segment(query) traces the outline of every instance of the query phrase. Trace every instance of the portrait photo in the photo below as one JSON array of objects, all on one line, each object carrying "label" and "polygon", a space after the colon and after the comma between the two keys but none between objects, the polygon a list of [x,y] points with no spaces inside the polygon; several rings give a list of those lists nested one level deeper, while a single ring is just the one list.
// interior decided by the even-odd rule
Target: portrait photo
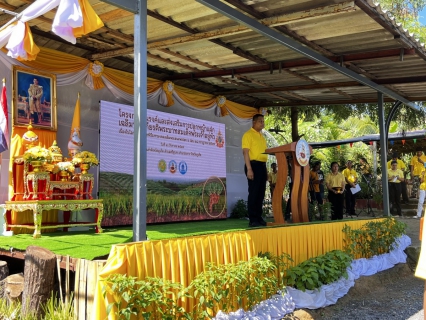
[{"label": "portrait photo", "polygon": [[12,104],[13,110],[12,116],[14,126],[27,126],[31,122],[34,128],[57,131],[56,116],[56,75],[42,72],[17,66],[13,66],[13,86],[12,90],[13,98]]}]

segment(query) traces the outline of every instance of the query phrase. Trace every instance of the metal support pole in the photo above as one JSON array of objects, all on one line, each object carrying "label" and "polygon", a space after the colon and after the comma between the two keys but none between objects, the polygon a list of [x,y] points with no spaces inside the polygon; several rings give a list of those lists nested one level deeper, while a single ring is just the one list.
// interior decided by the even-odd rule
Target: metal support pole
[{"label": "metal support pole", "polygon": [[146,130],[147,114],[147,18],[147,0],[138,0],[138,11],[135,15],[134,22],[134,161],[133,194],[133,241],[141,241],[146,240],[146,204],[147,182],[147,174],[146,170],[147,166],[147,134]]},{"label": "metal support pole", "polygon": [[380,152],[380,157],[382,172],[382,181],[383,201],[384,215],[390,216],[389,201],[389,190],[388,183],[387,160],[387,148],[385,131],[385,124],[384,105],[383,93],[378,92],[378,111],[379,125],[380,143],[381,147]]},{"label": "metal support pole", "polygon": [[373,173],[375,181],[377,181],[377,143],[375,140],[373,143],[373,152],[372,150],[373,158]]}]

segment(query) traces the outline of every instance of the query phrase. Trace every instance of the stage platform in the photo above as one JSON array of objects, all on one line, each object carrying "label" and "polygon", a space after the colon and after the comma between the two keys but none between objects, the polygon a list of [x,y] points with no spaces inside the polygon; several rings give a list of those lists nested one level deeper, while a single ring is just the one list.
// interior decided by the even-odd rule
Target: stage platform
[{"label": "stage platform", "polygon": [[[291,256],[295,264],[336,249],[342,250],[344,243],[344,234],[342,230],[346,224],[357,230],[371,219],[353,219],[341,221],[330,221],[319,223],[312,223],[293,225],[291,224],[224,233],[164,240],[128,243],[113,246],[105,266],[98,278],[93,311],[96,319],[106,319],[106,305],[102,296],[103,279],[110,275],[118,273],[143,279],[147,277],[158,277],[180,283],[185,287],[189,285],[194,277],[203,271],[205,266],[209,262],[223,264],[247,261],[260,252],[269,252],[275,255],[286,253]],[[191,310],[194,304],[193,299],[187,299],[183,307],[187,310]]]}]

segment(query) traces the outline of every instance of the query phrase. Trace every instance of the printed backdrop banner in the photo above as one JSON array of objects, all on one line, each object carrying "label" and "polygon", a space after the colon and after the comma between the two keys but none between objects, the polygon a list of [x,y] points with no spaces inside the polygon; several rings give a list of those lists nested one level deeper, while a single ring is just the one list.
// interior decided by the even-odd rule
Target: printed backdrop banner
[{"label": "printed backdrop banner", "polygon": [[[147,223],[226,218],[226,169],[225,128],[224,124],[151,110],[148,110],[146,126],[141,126],[141,130],[147,130]],[[129,212],[116,212],[117,204],[122,203],[133,191],[134,136],[134,107],[101,100],[100,115],[100,194],[102,198],[118,202],[111,204],[114,214],[108,212],[108,204],[105,210],[106,214],[105,225],[131,224]]]}]

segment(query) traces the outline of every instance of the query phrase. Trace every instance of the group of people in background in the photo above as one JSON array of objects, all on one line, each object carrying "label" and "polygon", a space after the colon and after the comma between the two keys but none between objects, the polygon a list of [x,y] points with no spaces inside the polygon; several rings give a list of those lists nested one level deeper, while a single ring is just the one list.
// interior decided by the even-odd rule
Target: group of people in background
[{"label": "group of people in background", "polygon": [[[344,207],[347,215],[355,215],[356,194],[359,190],[357,185],[359,176],[365,178],[368,184],[372,177],[372,169],[365,158],[359,158],[359,174],[354,168],[353,160],[348,160],[345,169],[340,172],[338,162],[332,162],[330,166],[330,173],[325,176],[321,169],[321,162],[317,161],[313,163],[309,178],[309,184],[310,202],[317,202],[321,214],[324,198],[324,186],[328,191],[328,200],[331,204],[332,221],[343,219]],[[266,188],[266,182],[269,181],[271,199],[275,189],[277,178],[277,166],[274,162],[268,175],[266,164],[269,155],[264,153],[267,147],[266,141],[261,132],[264,127],[264,115],[258,114],[253,117],[252,127],[243,135],[242,146],[245,165],[244,169],[248,180],[248,205],[249,227],[265,226],[266,222],[262,217],[264,200]],[[403,203],[408,203],[407,181],[411,186],[411,197],[419,198],[416,218],[422,217],[423,205],[426,194],[426,182],[425,178],[426,166],[426,157],[421,149],[417,149],[415,154],[410,163],[410,179],[406,179],[405,171],[406,167],[403,161],[398,158],[398,154],[394,153],[387,165],[388,169],[388,178],[391,207],[391,212],[396,210],[397,214],[401,216],[401,195]],[[286,219],[289,218],[291,207],[287,205]]]},{"label": "group of people in background", "polygon": [[355,203],[356,199],[354,190],[358,181],[357,173],[353,168],[353,162],[348,160],[345,169],[341,172],[339,172],[339,164],[336,162],[332,162],[330,168],[331,172],[325,176],[321,170],[321,162],[318,161],[313,163],[312,169],[310,172],[310,184],[309,188],[310,194],[310,202],[316,202],[319,206],[319,212],[322,213],[322,208],[324,193],[320,188],[324,189],[324,184],[328,191],[328,200],[331,204],[332,220],[338,220],[342,219],[345,206],[347,215],[355,215]]}]

